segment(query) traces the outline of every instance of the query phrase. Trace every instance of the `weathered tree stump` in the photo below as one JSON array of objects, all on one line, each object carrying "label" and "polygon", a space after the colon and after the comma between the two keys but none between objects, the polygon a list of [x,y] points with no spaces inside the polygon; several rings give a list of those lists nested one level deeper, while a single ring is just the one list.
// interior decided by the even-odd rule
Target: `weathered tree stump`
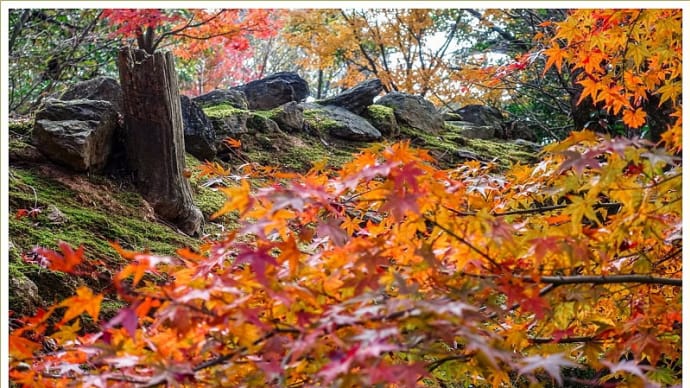
[{"label": "weathered tree stump", "polygon": [[203,221],[203,216],[199,209],[194,205],[189,184],[183,175],[185,164],[184,136],[177,76],[174,65],[174,58],[170,52],[156,52],[151,55],[140,49],[124,48],[119,52],[118,65],[123,93],[123,107],[125,126],[125,144],[129,168],[133,171],[136,185],[144,198],[151,204],[158,215],[178,226],[182,232],[192,235],[198,233]]}]

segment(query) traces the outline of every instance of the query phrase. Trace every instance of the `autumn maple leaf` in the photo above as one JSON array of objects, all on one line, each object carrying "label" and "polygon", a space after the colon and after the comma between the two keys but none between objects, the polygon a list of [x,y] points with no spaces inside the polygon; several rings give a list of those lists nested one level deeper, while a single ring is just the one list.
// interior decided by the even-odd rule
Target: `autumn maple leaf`
[{"label": "autumn maple leaf", "polygon": [[552,377],[556,381],[558,386],[561,386],[563,383],[561,375],[561,368],[566,367],[577,367],[577,364],[567,359],[561,354],[553,354],[546,356],[541,356],[539,355],[527,357],[522,360],[524,366],[518,370],[520,375],[531,373],[538,369],[542,369]]},{"label": "autumn maple leaf", "polygon": [[97,294],[93,294],[91,290],[87,287],[81,287],[76,290],[76,295],[62,301],[59,306],[62,307],[67,307],[63,317],[62,322],[67,322],[85,312],[89,314],[95,322],[96,320],[97,322],[103,295]]},{"label": "autumn maple leaf", "polygon": [[82,245],[75,251],[70,245],[64,242],[59,242],[59,247],[62,252],[62,254],[52,250],[40,247],[34,249],[33,252],[40,257],[45,258],[46,261],[42,261],[45,267],[55,271],[59,271],[67,273],[73,273],[76,266],[78,266],[83,260],[84,249]]}]

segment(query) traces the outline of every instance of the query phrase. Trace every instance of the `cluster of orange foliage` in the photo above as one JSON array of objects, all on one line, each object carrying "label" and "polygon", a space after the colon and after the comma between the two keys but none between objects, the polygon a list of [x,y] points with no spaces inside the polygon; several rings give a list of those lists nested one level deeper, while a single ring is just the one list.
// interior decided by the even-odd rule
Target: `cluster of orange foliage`
[{"label": "cluster of orange foliage", "polygon": [[[543,382],[604,383],[632,386],[678,383],[681,345],[682,162],[675,154],[681,147],[676,125],[659,145],[641,139],[613,138],[586,131],[575,131],[564,141],[546,146],[537,165],[515,165],[503,172],[490,163],[468,162],[448,170],[439,170],[425,150],[414,150],[406,143],[372,146],[335,171],[317,163],[307,174],[283,173],[269,167],[242,166],[240,184],[223,189],[229,199],[215,216],[235,212],[241,224],[219,241],[207,241],[198,252],[182,248],[174,258],[127,251],[113,244],[128,262],[114,278],[115,289],[127,306],[95,332],[83,333],[83,321],[98,322],[101,297],[87,288],[35,316],[10,334],[11,380],[25,386],[189,385],[232,386],[386,386],[437,386],[458,381],[497,386]],[[665,94],[680,108],[680,91],[671,86],[680,76],[680,63],[671,61],[656,69],[668,75],[657,83],[643,84],[647,92]],[[559,52],[551,51],[552,64],[578,66],[600,46],[571,45]],[[82,270],[77,262],[82,253],[62,245],[63,254],[43,252],[46,267],[72,272]],[[587,69],[590,75],[624,83],[654,69],[653,59],[645,66],[624,65],[633,73],[612,74],[618,65]],[[577,11],[557,29],[562,31],[588,13],[598,20],[596,26],[616,28],[631,18],[616,19],[619,11]],[[628,87],[610,88],[624,94],[609,101],[602,91],[592,92],[612,109],[636,111],[635,99],[645,97]],[[202,173],[228,174],[222,166],[208,164]],[[627,100],[618,108],[613,101]]]},{"label": "cluster of orange foliage", "polygon": [[623,121],[629,128],[638,128],[645,124],[647,115],[642,105],[648,98],[648,94],[659,95],[659,105],[671,100],[675,108],[671,116],[677,119],[664,136],[668,144],[677,144],[676,150],[680,151],[682,112],[679,97],[682,91],[681,80],[682,46],[681,9],[660,9],[646,10],[634,9],[630,10],[578,10],[562,23],[558,23],[555,36],[550,39],[551,46],[543,51],[548,57],[544,72],[554,65],[560,72],[564,60],[574,70],[580,69],[577,82],[584,87],[578,103],[590,96],[595,104],[602,101],[612,115],[622,114]]}]

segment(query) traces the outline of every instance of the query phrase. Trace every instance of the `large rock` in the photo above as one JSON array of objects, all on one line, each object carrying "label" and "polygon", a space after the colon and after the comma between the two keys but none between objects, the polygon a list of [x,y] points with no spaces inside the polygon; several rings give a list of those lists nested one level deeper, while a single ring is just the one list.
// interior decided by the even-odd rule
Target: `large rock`
[{"label": "large rock", "polygon": [[311,103],[303,103],[299,104],[304,108],[305,116],[305,120],[312,127],[320,131],[325,131],[332,136],[347,140],[358,141],[371,141],[381,139],[381,132],[375,128],[365,119],[343,108],[331,105],[323,106]]},{"label": "large rock", "polygon": [[499,110],[495,108],[483,105],[468,105],[464,107],[456,110],[452,113],[459,115],[461,121],[472,123],[481,126],[491,126],[499,130],[503,127],[504,120],[503,116]]},{"label": "large rock", "polygon": [[378,79],[372,79],[363,82],[341,93],[334,97],[322,100],[316,102],[322,105],[332,105],[344,108],[360,116],[365,111],[367,107],[373,104],[373,99],[383,91],[383,87],[381,81]]},{"label": "large rock", "polygon": [[396,92],[391,92],[380,98],[376,104],[387,106],[393,108],[398,124],[407,126],[430,133],[440,133],[444,128],[444,121],[441,113],[439,113],[432,103],[424,99],[423,97]]},{"label": "large rock", "polygon": [[273,133],[280,132],[280,129],[277,123],[273,120],[263,115],[253,112],[251,116],[247,119],[247,128],[253,131],[260,133]]},{"label": "large rock", "polygon": [[210,120],[215,133],[216,142],[221,141],[226,137],[248,133],[247,122],[248,118],[251,116],[251,112],[247,110],[238,109],[226,104],[221,104],[219,105],[206,107],[202,110]]},{"label": "large rock", "polygon": [[33,134],[33,141],[36,146],[48,159],[71,168],[77,171],[85,171],[100,172],[105,166],[110,154],[113,134],[118,126],[118,113],[110,102],[98,100],[78,100],[64,101],[52,99],[46,101],[44,107],[36,113]]},{"label": "large rock", "polygon": [[117,80],[110,77],[101,76],[89,80],[78,82],[67,89],[59,98],[61,100],[78,100],[80,99],[109,101],[117,112],[121,113],[123,104],[122,89]]},{"label": "large rock", "polygon": [[18,275],[9,276],[9,309],[13,311],[17,316],[34,315],[38,307],[43,307],[41,297],[40,299],[38,288],[35,283],[22,274]]},{"label": "large rock", "polygon": [[247,99],[241,90],[231,89],[217,89],[205,94],[193,98],[192,101],[202,108],[205,107],[217,105],[226,104],[238,109],[247,110],[248,108],[248,104]]},{"label": "large rock", "polygon": [[282,105],[276,108],[271,111],[270,118],[276,122],[281,129],[287,132],[297,132],[303,130],[304,124],[303,107],[293,101]]},{"label": "large rock", "polygon": [[513,121],[509,121],[504,124],[502,133],[499,137],[507,139],[521,139],[525,140],[529,142],[536,142],[538,139],[536,133],[536,129],[530,126],[527,121],[519,120],[515,120]]},{"label": "large rock", "polygon": [[299,102],[305,100],[309,94],[308,83],[296,73],[292,72],[278,72],[262,79],[256,80],[235,88],[245,93],[248,103],[248,109],[253,110],[260,110],[271,109],[292,101]]},{"label": "large rock", "polygon": [[385,136],[396,135],[399,133],[399,127],[395,118],[395,114],[392,108],[386,106],[375,104],[368,106],[362,116],[366,119]]},{"label": "large rock", "polygon": [[187,96],[180,96],[184,136],[185,150],[200,160],[212,160],[216,154],[215,140],[216,141],[215,133],[211,122],[199,106]]}]

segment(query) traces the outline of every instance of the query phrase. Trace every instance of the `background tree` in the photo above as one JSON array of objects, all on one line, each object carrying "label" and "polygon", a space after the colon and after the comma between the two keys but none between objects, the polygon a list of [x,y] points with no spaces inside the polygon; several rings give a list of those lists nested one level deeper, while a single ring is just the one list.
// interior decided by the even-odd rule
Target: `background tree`
[{"label": "background tree", "polygon": [[289,49],[282,38],[278,33],[287,14],[286,10],[273,10],[270,14],[270,21],[268,26],[254,36],[252,29],[248,29],[242,39],[237,39],[224,45],[212,45],[192,55],[184,50],[177,51],[181,70],[181,88],[184,94],[193,95],[203,94],[215,89],[226,88],[243,84],[255,79],[259,79],[276,72],[289,70],[294,71],[294,65],[297,60],[297,51]]},{"label": "background tree", "polygon": [[[368,77],[377,77],[382,81],[385,91],[400,91],[434,98],[433,93],[444,96],[449,93],[442,81],[448,74],[447,66],[452,46],[465,25],[462,21],[464,12],[457,10],[401,9],[324,9],[320,10],[305,10],[292,13],[286,27],[286,40],[307,54],[301,65],[314,69],[322,73],[321,82],[315,89],[321,91],[325,82],[322,74],[338,74],[333,70],[341,67],[345,70],[336,82],[340,87],[350,87]],[[433,46],[432,39],[440,42]]]},{"label": "background tree", "polygon": [[[474,18],[475,28],[468,32],[467,40],[474,43],[458,52],[451,65],[454,71],[450,75],[451,79],[464,86],[464,90],[479,103],[491,105],[504,111],[512,118],[528,123],[540,139],[562,139],[576,127],[572,115],[577,87],[567,69],[563,73],[552,71],[545,72],[543,66],[545,61],[538,51],[543,48],[540,42],[534,38],[548,33],[546,24],[563,20],[567,15],[566,10],[550,9],[494,9],[482,11],[467,10]],[[497,59],[489,60],[498,53],[502,54]]]},{"label": "background tree", "polygon": [[23,114],[30,112],[40,105],[45,97],[61,91],[68,82],[95,77],[99,75],[113,75],[117,71],[113,60],[116,54],[118,42],[106,37],[104,24],[100,18],[102,10],[84,9],[9,9],[9,40],[8,44],[9,64],[8,71],[9,111]]}]

